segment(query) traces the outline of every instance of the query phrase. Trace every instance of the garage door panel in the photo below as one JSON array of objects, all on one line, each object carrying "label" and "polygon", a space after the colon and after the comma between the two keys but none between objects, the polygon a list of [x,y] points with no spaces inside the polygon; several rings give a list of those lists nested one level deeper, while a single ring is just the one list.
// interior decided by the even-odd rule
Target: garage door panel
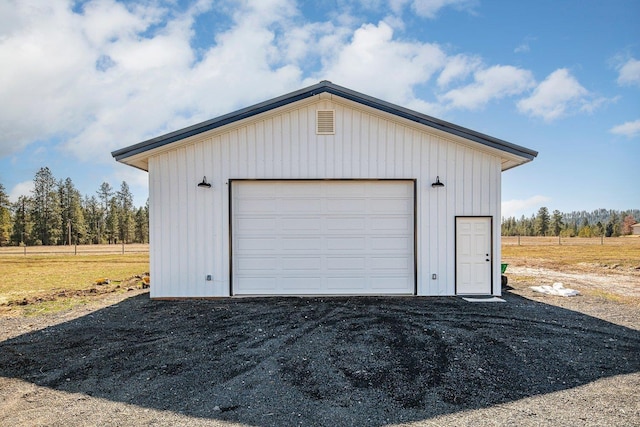
[{"label": "garage door panel", "polygon": [[258,212],[269,213],[273,214],[277,212],[278,206],[277,200],[270,198],[258,198],[254,199],[241,199],[237,207],[238,211],[249,212]]},{"label": "garage door panel", "polygon": [[328,251],[364,251],[366,247],[366,239],[363,237],[350,237],[347,236],[343,237],[326,237],[326,247]]},{"label": "garage door panel", "polygon": [[367,265],[366,262],[366,258],[362,257],[353,257],[344,256],[340,257],[326,257],[326,266],[327,270],[354,271],[361,271],[365,269]]},{"label": "garage door panel", "polygon": [[326,210],[328,213],[347,214],[364,214],[367,212],[366,199],[342,198],[332,198],[326,200]]},{"label": "garage door panel", "polygon": [[376,198],[382,198],[387,197],[409,199],[413,199],[413,195],[414,191],[413,185],[398,185],[397,186],[398,182],[392,181],[379,181],[378,183],[374,183],[374,185],[368,187],[370,191],[375,193]]},{"label": "garage door panel", "polygon": [[379,292],[380,293],[393,293],[401,291],[405,289],[406,285],[406,281],[411,278],[408,276],[400,276],[390,275],[388,276],[378,276],[370,278],[371,285],[371,289]]},{"label": "garage door panel", "polygon": [[312,253],[316,253],[322,250],[322,239],[318,237],[294,237],[296,238],[288,237],[284,237],[279,240],[278,245],[274,245],[271,249],[277,249],[278,247],[283,251],[312,251]]},{"label": "garage door panel", "polygon": [[368,200],[368,211],[375,213],[396,214],[406,214],[413,205],[413,202],[409,200],[396,198],[388,198],[384,199]]},{"label": "garage door panel", "polygon": [[313,271],[317,275],[318,271],[322,270],[322,257],[283,257],[281,260],[281,267],[283,271],[288,272],[294,272]]},{"label": "garage door panel", "polygon": [[370,218],[370,229],[374,231],[378,231],[399,232],[404,233],[412,231],[413,225],[411,219],[405,216],[399,217],[386,217],[374,216]]},{"label": "garage door panel", "polygon": [[237,218],[238,228],[242,230],[244,234],[248,233],[253,234],[271,234],[271,230],[276,229],[276,222],[274,218]]},{"label": "garage door panel", "polygon": [[267,254],[269,254],[268,250],[276,245],[277,241],[275,237],[240,237],[236,239],[236,248],[239,253],[253,253],[257,252]]},{"label": "garage door panel", "polygon": [[281,182],[272,182],[271,187],[277,189],[278,197],[285,198],[308,198],[321,195],[323,191],[322,183],[310,181],[306,182],[298,181],[291,181],[287,182],[283,181]]},{"label": "garage door panel", "polygon": [[295,198],[278,198],[278,204],[281,214],[282,212],[282,207],[286,206],[287,211],[286,215],[302,213],[309,213],[313,214],[318,212],[322,209],[321,201],[316,198],[312,199],[306,198],[307,199]]},{"label": "garage door panel", "polygon": [[347,231],[364,230],[366,227],[366,220],[364,216],[352,217],[343,217],[326,218],[325,222],[326,226],[326,230],[329,232],[342,231]]},{"label": "garage door panel", "polygon": [[[281,229],[287,231],[303,231],[318,232],[322,230],[322,222],[321,218],[315,217],[289,217],[285,219],[287,220],[282,220]],[[276,229],[275,224],[272,228]],[[273,232],[269,230],[267,231]]]},{"label": "garage door panel", "polygon": [[327,187],[326,185],[322,186],[325,190],[325,194],[329,197],[347,198],[347,199],[355,197],[365,197],[368,187],[368,183],[360,181],[353,181],[349,182],[345,181],[341,181],[339,185],[334,185]]},{"label": "garage door panel", "polygon": [[415,289],[413,243],[414,235],[413,202],[414,193],[412,181],[236,181],[232,183],[232,245],[233,295],[262,294],[266,295],[289,294],[413,294]]},{"label": "garage door panel", "polygon": [[272,277],[258,276],[241,276],[235,278],[235,282],[234,285],[239,287],[244,290],[244,294],[254,295],[265,294],[272,294],[273,290],[277,290],[277,279]]},{"label": "garage door panel", "polygon": [[379,271],[392,270],[400,272],[401,274],[405,274],[407,270],[411,267],[412,263],[411,259],[405,256],[401,257],[375,257],[371,259],[372,262],[370,267],[372,271]]},{"label": "garage door panel", "polygon": [[241,186],[235,186],[234,191],[239,200],[252,199],[270,198],[274,198],[279,190],[276,186],[260,186],[245,185]]},{"label": "garage door panel", "polygon": [[389,251],[394,252],[398,250],[403,251],[403,252],[409,249],[412,244],[409,238],[405,237],[393,237],[379,237],[371,238],[371,249],[375,251]]},{"label": "garage door panel", "polygon": [[238,261],[238,267],[240,271],[247,272],[252,272],[252,274],[257,274],[254,272],[259,271],[262,273],[269,271],[276,271],[278,268],[278,259],[274,257],[256,256],[242,256]]},{"label": "garage door panel", "polygon": [[319,293],[318,291],[322,286],[323,279],[317,275],[316,276],[296,278],[285,277],[280,280],[282,294],[306,294],[310,295]]},{"label": "garage door panel", "polygon": [[333,291],[331,293],[353,294],[357,294],[362,293],[366,290],[367,286],[367,282],[366,278],[361,277],[339,276],[334,276],[327,278],[327,290]]}]

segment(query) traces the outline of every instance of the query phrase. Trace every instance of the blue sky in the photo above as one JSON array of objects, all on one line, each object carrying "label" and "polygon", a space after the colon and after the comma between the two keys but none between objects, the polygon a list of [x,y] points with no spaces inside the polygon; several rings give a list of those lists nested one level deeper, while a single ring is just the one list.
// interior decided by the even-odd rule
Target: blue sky
[{"label": "blue sky", "polygon": [[147,174],[114,162],[109,152],[325,80],[539,151],[535,161],[503,173],[503,216],[532,215],[542,206],[563,211],[640,208],[640,2],[633,0],[602,1],[425,0],[296,1],[292,0],[219,1],[215,0],[76,1],[0,0],[0,181],[13,198],[29,193],[36,170],[48,165],[57,179],[71,177],[82,194],[93,195],[104,180],[117,189],[123,180],[128,181],[138,206],[146,203]]}]

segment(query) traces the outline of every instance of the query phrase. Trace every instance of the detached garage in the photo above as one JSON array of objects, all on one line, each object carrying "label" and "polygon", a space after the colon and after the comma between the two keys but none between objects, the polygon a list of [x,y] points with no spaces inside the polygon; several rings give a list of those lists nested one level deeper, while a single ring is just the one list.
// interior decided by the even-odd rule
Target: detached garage
[{"label": "detached garage", "polygon": [[149,172],[152,298],[248,296],[253,295],[500,295],[500,172],[535,159],[534,151],[326,82],[113,152],[114,159]]}]

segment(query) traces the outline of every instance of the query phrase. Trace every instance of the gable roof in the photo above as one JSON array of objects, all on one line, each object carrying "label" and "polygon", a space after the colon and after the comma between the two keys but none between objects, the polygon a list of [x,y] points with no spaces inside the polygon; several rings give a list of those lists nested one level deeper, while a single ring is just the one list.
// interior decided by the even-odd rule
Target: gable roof
[{"label": "gable roof", "polygon": [[324,93],[331,94],[435,129],[473,141],[478,143],[519,157],[522,161],[514,162],[509,162],[503,170],[523,164],[532,160],[537,156],[538,152],[500,139],[423,114],[337,85],[325,80],[311,86],[254,105],[249,107],[160,136],[111,152],[116,161],[139,167],[135,164],[128,162],[128,158],[226,125],[311,97]]}]

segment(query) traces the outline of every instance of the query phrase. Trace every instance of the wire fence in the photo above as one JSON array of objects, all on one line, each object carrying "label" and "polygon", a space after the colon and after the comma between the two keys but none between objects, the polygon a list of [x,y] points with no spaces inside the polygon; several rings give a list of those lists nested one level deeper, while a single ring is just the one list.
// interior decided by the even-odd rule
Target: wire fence
[{"label": "wire fence", "polygon": [[608,237],[593,237],[589,238],[579,237],[562,237],[556,236],[552,237],[548,236],[543,237],[537,236],[502,236],[501,241],[503,246],[592,246],[599,245],[622,246],[627,246],[631,245],[640,247],[640,236]]},{"label": "wire fence", "polygon": [[149,244],[103,244],[101,245],[75,245],[53,246],[16,246],[0,247],[0,255],[20,255],[24,256],[33,255],[95,255],[138,254],[142,254],[149,253]]},{"label": "wire fence", "polygon": [[[86,255],[149,254],[149,244],[102,244],[100,245],[76,245],[54,246],[12,246],[0,247],[0,256],[5,255]],[[590,238],[574,237],[551,237],[529,236],[501,236],[501,242],[503,246],[590,246],[600,245],[621,246],[640,246],[640,236],[610,237],[594,237]]]}]

